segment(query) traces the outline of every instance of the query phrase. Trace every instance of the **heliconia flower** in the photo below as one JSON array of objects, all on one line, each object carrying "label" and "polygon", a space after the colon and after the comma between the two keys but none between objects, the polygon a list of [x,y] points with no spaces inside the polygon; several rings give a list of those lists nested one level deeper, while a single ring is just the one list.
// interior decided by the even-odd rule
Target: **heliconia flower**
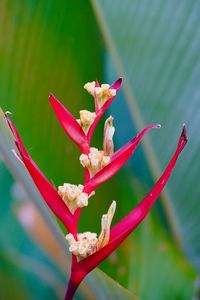
[{"label": "heliconia flower", "polygon": [[[160,127],[159,123],[158,125],[151,125],[145,128],[135,137],[124,146],[114,153],[111,158],[109,163],[105,166],[91,178],[88,180],[83,190],[85,192],[89,194],[94,190],[100,185],[109,179],[116,173],[120,170],[123,165],[124,165],[134,152],[144,136],[149,130],[156,128],[160,128]],[[84,157],[86,160],[86,155]],[[87,166],[87,164],[84,165]]]},{"label": "heliconia flower", "polygon": [[70,280],[65,298],[65,300],[72,298],[78,286],[85,276],[91,271],[98,265],[120,245],[124,240],[142,221],[146,216],[157,199],[164,188],[169,178],[179,156],[181,152],[185,146],[187,142],[186,130],[184,126],[180,137],[178,143],[176,150],[173,155],[169,163],[164,172],[154,186],[141,202],[125,217],[117,224],[111,228],[109,241],[106,245],[87,257],[75,263],[73,267]]},{"label": "heliconia flower", "polygon": [[85,169],[85,176],[84,185],[78,185],[66,183],[58,187],[58,192],[43,174],[33,160],[25,148],[19,135],[14,125],[5,113],[6,119],[14,137],[18,151],[13,150],[13,152],[19,160],[23,162],[38,189],[46,203],[49,207],[65,226],[68,232],[66,238],[69,244],[69,250],[72,254],[71,273],[65,299],[68,300],[72,299],[77,288],[86,275],[91,271],[119,246],[123,241],[142,221],[148,213],[165,186],[180,154],[187,142],[186,130],[184,126],[175,151],[168,165],[160,178],[151,190],[139,204],[126,216],[118,223],[111,228],[111,224],[116,207],[116,202],[113,201],[107,213],[102,216],[101,225],[101,231],[98,237],[96,233],[89,232],[78,233],[78,222],[82,208],[88,205],[88,200],[94,193],[95,189],[113,176],[124,165],[134,152],[146,133],[155,128],[159,128],[161,125],[151,125],[146,127],[135,137],[114,153],[113,136],[115,130],[112,123],[113,119],[111,115],[106,121],[104,127],[103,150],[100,151],[96,148],[90,146],[91,137],[98,122],[108,107],[112,102],[121,85],[122,80],[120,77],[114,84],[110,86],[106,84],[99,85],[97,81],[88,83],[83,87],[94,97],[95,107],[95,112],[90,112],[86,110],[80,111],[80,119],[76,120],[64,106],[51,94],[49,98],[51,104],[58,119],[68,136],[78,145],[82,152],[79,160]]},{"label": "heliconia flower", "polygon": [[[83,153],[88,153],[89,151],[89,146],[91,139],[92,135],[97,124],[103,115],[114,99],[116,94],[120,87],[122,82],[122,78],[119,78],[110,88],[111,90],[115,90],[115,96],[113,92],[112,91],[113,97],[111,94],[110,96],[101,108],[96,109],[96,117],[94,118],[93,119],[94,115],[90,116],[90,120],[88,125],[86,129],[85,126],[81,127],[82,126],[78,123],[81,123],[81,119],[80,117],[80,122],[76,120],[68,110],[52,95],[48,96],[53,109],[61,125],[66,133],[79,147]],[[87,115],[85,114],[84,118]],[[93,121],[91,120],[94,119]]]}]

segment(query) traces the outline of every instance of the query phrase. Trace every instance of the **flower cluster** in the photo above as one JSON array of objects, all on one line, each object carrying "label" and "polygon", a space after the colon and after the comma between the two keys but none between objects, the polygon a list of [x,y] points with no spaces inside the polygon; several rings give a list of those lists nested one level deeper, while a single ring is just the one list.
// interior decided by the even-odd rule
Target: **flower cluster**
[{"label": "flower cluster", "polygon": [[71,139],[81,149],[80,162],[85,171],[85,179],[83,184],[76,185],[68,183],[59,186],[57,191],[40,170],[31,157],[25,148],[15,126],[5,113],[5,117],[15,138],[18,153],[14,153],[24,164],[47,205],[61,221],[68,232],[66,238],[69,245],[69,250],[72,254],[72,262],[71,273],[66,294],[65,299],[72,299],[76,290],[83,278],[119,246],[123,241],[141,222],[147,214],[163,189],[169,178],[179,156],[187,141],[185,126],[184,126],[175,151],[167,167],[152,189],[140,203],[126,216],[118,223],[111,227],[111,223],[116,209],[116,202],[113,201],[107,213],[101,217],[101,231],[98,237],[96,233],[87,232],[77,233],[78,223],[82,209],[87,206],[90,198],[98,187],[113,176],[126,162],[131,156],[147,132],[154,128],[159,128],[161,125],[151,125],[145,128],[135,137],[124,146],[118,150],[114,152],[113,136],[115,130],[113,126],[113,118],[111,115],[105,122],[103,144],[102,151],[90,146],[91,139],[95,128],[101,118],[114,99],[122,83],[122,79],[120,77],[116,82],[111,85],[105,84],[100,85],[97,81],[87,83],[84,87],[94,98],[95,112],[90,112],[86,110],[80,110],[80,119],[74,118],[68,110],[52,95],[49,96],[50,103],[61,125],[66,133]]},{"label": "flower cluster", "polygon": [[71,184],[67,183],[64,183],[64,185],[58,187],[58,193],[61,197],[65,203],[68,207],[72,214],[73,213],[75,212],[77,208],[80,208],[88,205],[88,200],[90,196],[94,195],[95,192],[93,192],[89,195],[83,191],[84,186],[80,184],[78,185]]},{"label": "flower cluster", "polygon": [[71,252],[80,259],[86,258],[88,256],[92,254],[102,248],[107,244],[108,244],[110,235],[110,228],[112,220],[113,217],[115,212],[116,207],[116,203],[117,202],[113,201],[107,213],[108,214],[103,215],[102,218],[102,227],[101,232],[98,238],[96,233],[87,232],[81,233],[77,235],[77,241],[71,233],[67,234],[66,238],[70,246],[69,249],[70,253]]}]

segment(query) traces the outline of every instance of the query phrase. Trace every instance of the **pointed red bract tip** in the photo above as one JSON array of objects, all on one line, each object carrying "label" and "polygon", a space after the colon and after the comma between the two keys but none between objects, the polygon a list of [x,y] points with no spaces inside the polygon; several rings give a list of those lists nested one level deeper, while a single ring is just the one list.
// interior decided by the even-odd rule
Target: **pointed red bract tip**
[{"label": "pointed red bract tip", "polygon": [[95,87],[99,87],[100,86],[98,80],[96,80],[95,83]]},{"label": "pointed red bract tip", "polygon": [[64,106],[64,105],[51,94],[50,96],[49,94],[49,100],[54,111],[58,119],[66,134],[70,137],[73,142],[77,144],[83,153],[88,153],[89,149],[87,138],[81,127],[77,121],[72,115]]},{"label": "pointed red bract tip", "polygon": [[122,81],[122,77],[119,77],[111,86],[110,88],[117,90],[121,87]]},{"label": "pointed red bract tip", "polygon": [[180,139],[179,141],[180,147],[182,149],[181,152],[187,143],[188,139],[186,130],[186,126],[187,125],[183,124],[183,127]]}]

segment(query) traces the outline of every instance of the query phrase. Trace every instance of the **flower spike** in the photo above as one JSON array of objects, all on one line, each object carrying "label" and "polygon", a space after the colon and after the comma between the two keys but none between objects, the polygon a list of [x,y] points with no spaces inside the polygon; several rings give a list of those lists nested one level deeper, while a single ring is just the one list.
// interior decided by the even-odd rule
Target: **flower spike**
[{"label": "flower spike", "polygon": [[72,216],[68,208],[65,204],[62,199],[59,195],[56,190],[47,179],[43,174],[38,167],[34,162],[26,150],[24,146],[16,128],[11,120],[7,117],[6,118],[6,119],[16,140],[16,145],[19,151],[20,156],[19,157],[24,163],[31,176],[42,196],[46,203],[49,207],[54,213],[63,223],[66,227],[67,229],[71,231]]},{"label": "flower spike", "polygon": [[98,251],[85,259],[79,262],[77,269],[82,269],[86,271],[86,274],[96,267],[100,263],[120,245],[123,241],[142,221],[146,216],[164,188],[175,166],[177,160],[180,154],[184,148],[187,142],[187,138],[185,124],[184,126],[181,135],[179,139],[177,147],[168,165],[162,175],[151,190],[139,204],[125,217],[117,224],[111,228],[110,236],[110,240],[108,244],[103,248]]},{"label": "flower spike", "polygon": [[108,164],[93,177],[89,180],[85,186],[83,191],[89,194],[94,190],[100,185],[109,179],[116,173],[120,170],[120,169],[127,161],[131,156],[136,149],[139,144],[146,133],[150,130],[154,128],[160,128],[160,125],[150,125],[144,129],[135,137],[124,146],[114,153],[111,159],[111,162]]},{"label": "flower spike", "polygon": [[84,87],[89,93],[93,95],[95,103],[95,112],[91,112],[87,110],[80,110],[80,119],[76,120],[66,108],[51,94],[49,99],[55,113],[64,130],[68,135],[81,149],[80,162],[85,169],[84,184],[77,184],[65,183],[59,186],[57,191],[46,178],[32,159],[24,146],[22,141],[13,123],[8,117],[8,113],[4,114],[6,119],[14,136],[17,150],[12,150],[14,154],[25,166],[31,176],[44,200],[54,213],[63,223],[68,231],[66,236],[69,246],[69,250],[72,254],[71,267],[71,272],[65,297],[65,300],[72,300],[77,288],[86,275],[91,271],[119,246],[123,241],[142,221],[146,216],[164,188],[175,166],[177,160],[180,154],[187,142],[187,138],[185,124],[180,136],[177,147],[168,165],[158,181],[150,191],[138,205],[126,216],[119,222],[111,228],[111,224],[116,208],[116,202],[113,201],[107,213],[102,216],[101,223],[101,231],[98,237],[96,233],[88,231],[83,233],[78,233],[78,224],[80,215],[83,208],[88,205],[88,199],[93,195],[96,188],[109,179],[124,165],[134,152],[143,138],[151,129],[160,127],[160,125],[151,125],[146,127],[135,137],[125,145],[115,152],[114,151],[113,137],[115,129],[112,124],[113,119],[111,115],[106,121],[104,127],[103,150],[99,150],[94,147],[90,147],[90,142],[95,128],[98,122],[114,99],[122,83],[122,79],[120,77],[112,86],[105,84],[99,85],[98,81],[89,82]]},{"label": "flower spike", "polygon": [[87,143],[87,138],[83,130],[77,121],[65,107],[52,95],[49,95],[49,100],[56,115],[60,123],[64,130],[67,134],[79,147],[82,151],[83,153],[87,153],[89,148],[88,141]]}]

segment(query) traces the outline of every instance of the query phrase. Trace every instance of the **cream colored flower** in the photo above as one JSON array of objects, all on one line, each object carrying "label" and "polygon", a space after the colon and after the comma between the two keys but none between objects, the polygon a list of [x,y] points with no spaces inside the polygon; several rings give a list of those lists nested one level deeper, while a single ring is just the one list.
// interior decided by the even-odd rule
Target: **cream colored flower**
[{"label": "cream colored flower", "polygon": [[76,241],[71,233],[67,234],[66,238],[68,242],[69,246],[69,251],[79,258],[80,260],[83,259],[99,250],[108,244],[110,237],[110,228],[113,217],[115,212],[116,207],[116,203],[117,202],[113,201],[107,213],[108,214],[106,214],[102,216],[101,227],[101,232],[98,238],[96,233],[87,232],[83,233],[79,233],[77,236],[77,240]]},{"label": "cream colored flower", "polygon": [[76,209],[80,207],[84,207],[88,205],[88,198],[95,194],[94,193],[94,192],[90,195],[88,197],[87,193],[82,192],[84,187],[83,185],[77,185],[66,183],[64,183],[64,185],[58,187],[58,193],[61,197],[72,213],[74,213]]},{"label": "cream colored flower", "polygon": [[85,154],[81,154],[80,158],[80,162],[83,167],[87,167],[89,171],[91,176],[93,176],[105,166],[110,163],[110,156],[104,155],[104,151],[100,151],[96,148],[91,147],[88,155]]},{"label": "cream colored flower", "polygon": [[80,119],[77,119],[77,121],[80,125],[85,133],[86,135],[91,125],[94,121],[96,117],[96,113],[95,112],[91,112],[87,110],[81,110],[80,113]]},{"label": "cream colored flower", "polygon": [[89,93],[94,96],[95,81],[91,82],[89,82],[84,85],[84,87],[87,91]]},{"label": "cream colored flower", "polygon": [[99,87],[95,87],[95,82],[93,81],[94,82],[89,82],[84,85],[84,88],[92,95],[96,98],[98,105],[99,110],[106,102],[108,100],[112,97],[116,95],[116,90],[111,88],[109,84],[101,84],[101,86]]}]

